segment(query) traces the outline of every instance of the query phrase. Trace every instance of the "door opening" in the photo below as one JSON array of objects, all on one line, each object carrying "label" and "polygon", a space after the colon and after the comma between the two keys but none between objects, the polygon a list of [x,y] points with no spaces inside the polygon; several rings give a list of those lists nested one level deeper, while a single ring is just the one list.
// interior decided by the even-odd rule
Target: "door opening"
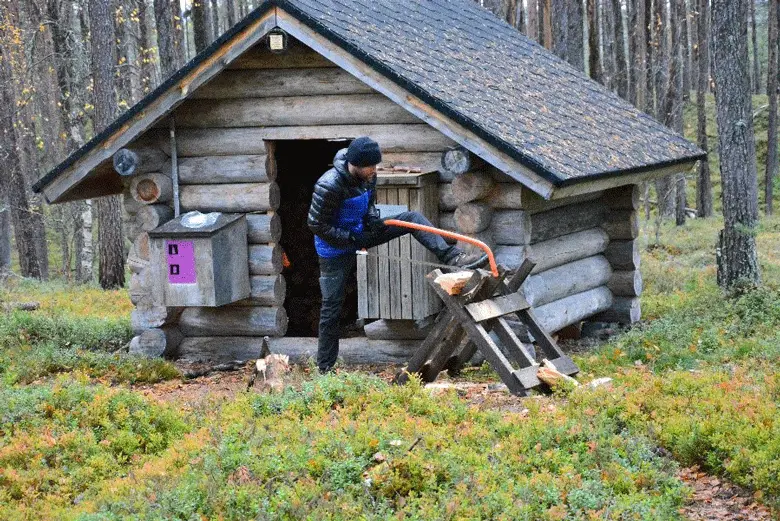
[{"label": "door opening", "polygon": [[[286,284],[286,295],[284,304],[288,317],[287,337],[317,337],[321,300],[318,257],[314,245],[314,237],[307,225],[307,218],[314,185],[320,176],[331,167],[336,153],[350,144],[348,140],[287,140],[275,142],[275,155],[277,170],[277,182],[280,188],[281,202],[278,210],[282,225],[282,234],[280,242],[289,262],[283,270]],[[354,273],[348,282],[341,317],[341,329],[347,329],[354,325],[357,319],[357,281]]]}]

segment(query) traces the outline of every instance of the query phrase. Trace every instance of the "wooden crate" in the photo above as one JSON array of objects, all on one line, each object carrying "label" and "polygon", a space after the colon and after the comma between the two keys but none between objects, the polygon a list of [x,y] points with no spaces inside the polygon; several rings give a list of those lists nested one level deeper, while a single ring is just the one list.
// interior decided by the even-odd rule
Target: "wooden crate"
[{"label": "wooden crate", "polygon": [[250,297],[247,238],[247,223],[244,214],[221,214],[215,223],[201,228],[187,228],[181,224],[181,218],[176,218],[149,232],[152,268],[154,272],[154,291],[157,301],[171,307],[190,306],[217,307]]},{"label": "wooden crate", "polygon": [[[397,260],[392,260],[368,256],[358,256],[358,314],[360,318],[407,319],[420,319],[438,312],[441,308],[441,302],[426,282],[425,275],[434,268]],[[381,172],[377,173],[377,204],[398,206],[422,213],[436,226],[438,225],[438,176],[436,172],[413,173]],[[374,248],[368,251],[380,255],[407,258],[431,262],[438,262],[435,256],[429,252],[409,234]]]}]

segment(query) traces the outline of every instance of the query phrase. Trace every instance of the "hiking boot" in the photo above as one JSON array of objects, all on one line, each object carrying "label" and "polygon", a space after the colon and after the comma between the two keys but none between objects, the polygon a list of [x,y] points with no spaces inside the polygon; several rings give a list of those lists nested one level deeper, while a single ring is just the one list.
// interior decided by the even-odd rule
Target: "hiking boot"
[{"label": "hiking boot", "polygon": [[484,266],[488,260],[487,254],[471,254],[464,252],[460,252],[460,253],[448,261],[447,264],[451,266],[467,269],[475,269]]}]

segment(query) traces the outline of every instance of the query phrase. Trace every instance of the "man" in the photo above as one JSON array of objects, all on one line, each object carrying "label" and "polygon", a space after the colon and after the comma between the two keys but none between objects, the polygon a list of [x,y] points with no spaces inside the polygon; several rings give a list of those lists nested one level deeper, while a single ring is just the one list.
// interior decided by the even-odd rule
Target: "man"
[{"label": "man", "polygon": [[[440,236],[431,233],[384,225],[375,206],[376,194],[376,165],[381,162],[381,153],[378,143],[367,137],[361,137],[354,140],[349,147],[338,152],[334,160],[334,166],[321,177],[315,185],[308,217],[308,226],[315,235],[315,246],[319,257],[322,304],[320,317],[317,362],[320,372],[331,372],[337,358],[339,345],[339,319],[344,298],[346,282],[356,266],[355,251],[384,243],[411,232],[415,238],[443,263],[455,266],[465,266],[474,261],[457,247],[448,245]],[[432,225],[420,212],[408,211],[391,218],[426,225]]]}]

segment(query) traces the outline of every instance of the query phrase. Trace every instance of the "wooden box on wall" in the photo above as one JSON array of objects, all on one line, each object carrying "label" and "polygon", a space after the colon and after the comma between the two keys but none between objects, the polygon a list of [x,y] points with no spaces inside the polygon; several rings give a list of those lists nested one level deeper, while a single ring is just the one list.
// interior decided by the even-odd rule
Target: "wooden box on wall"
[{"label": "wooden box on wall", "polygon": [[[368,256],[358,256],[358,314],[360,318],[407,319],[420,319],[438,312],[441,307],[441,302],[426,282],[425,275],[434,268],[397,259]],[[436,172],[420,173],[381,172],[377,173],[377,205],[387,205],[392,207],[391,215],[405,209],[422,213],[436,226],[438,222],[438,176]],[[372,249],[368,252],[386,257],[393,257],[431,262],[438,262],[435,256],[429,252],[409,234]],[[382,212],[382,218],[389,216],[386,212]]]},{"label": "wooden box on wall", "polygon": [[195,228],[184,226],[180,217],[170,221],[150,232],[151,261],[154,272],[154,294],[157,301],[171,307],[189,306],[217,307],[250,297],[246,217],[242,214],[221,214],[213,224]]}]

